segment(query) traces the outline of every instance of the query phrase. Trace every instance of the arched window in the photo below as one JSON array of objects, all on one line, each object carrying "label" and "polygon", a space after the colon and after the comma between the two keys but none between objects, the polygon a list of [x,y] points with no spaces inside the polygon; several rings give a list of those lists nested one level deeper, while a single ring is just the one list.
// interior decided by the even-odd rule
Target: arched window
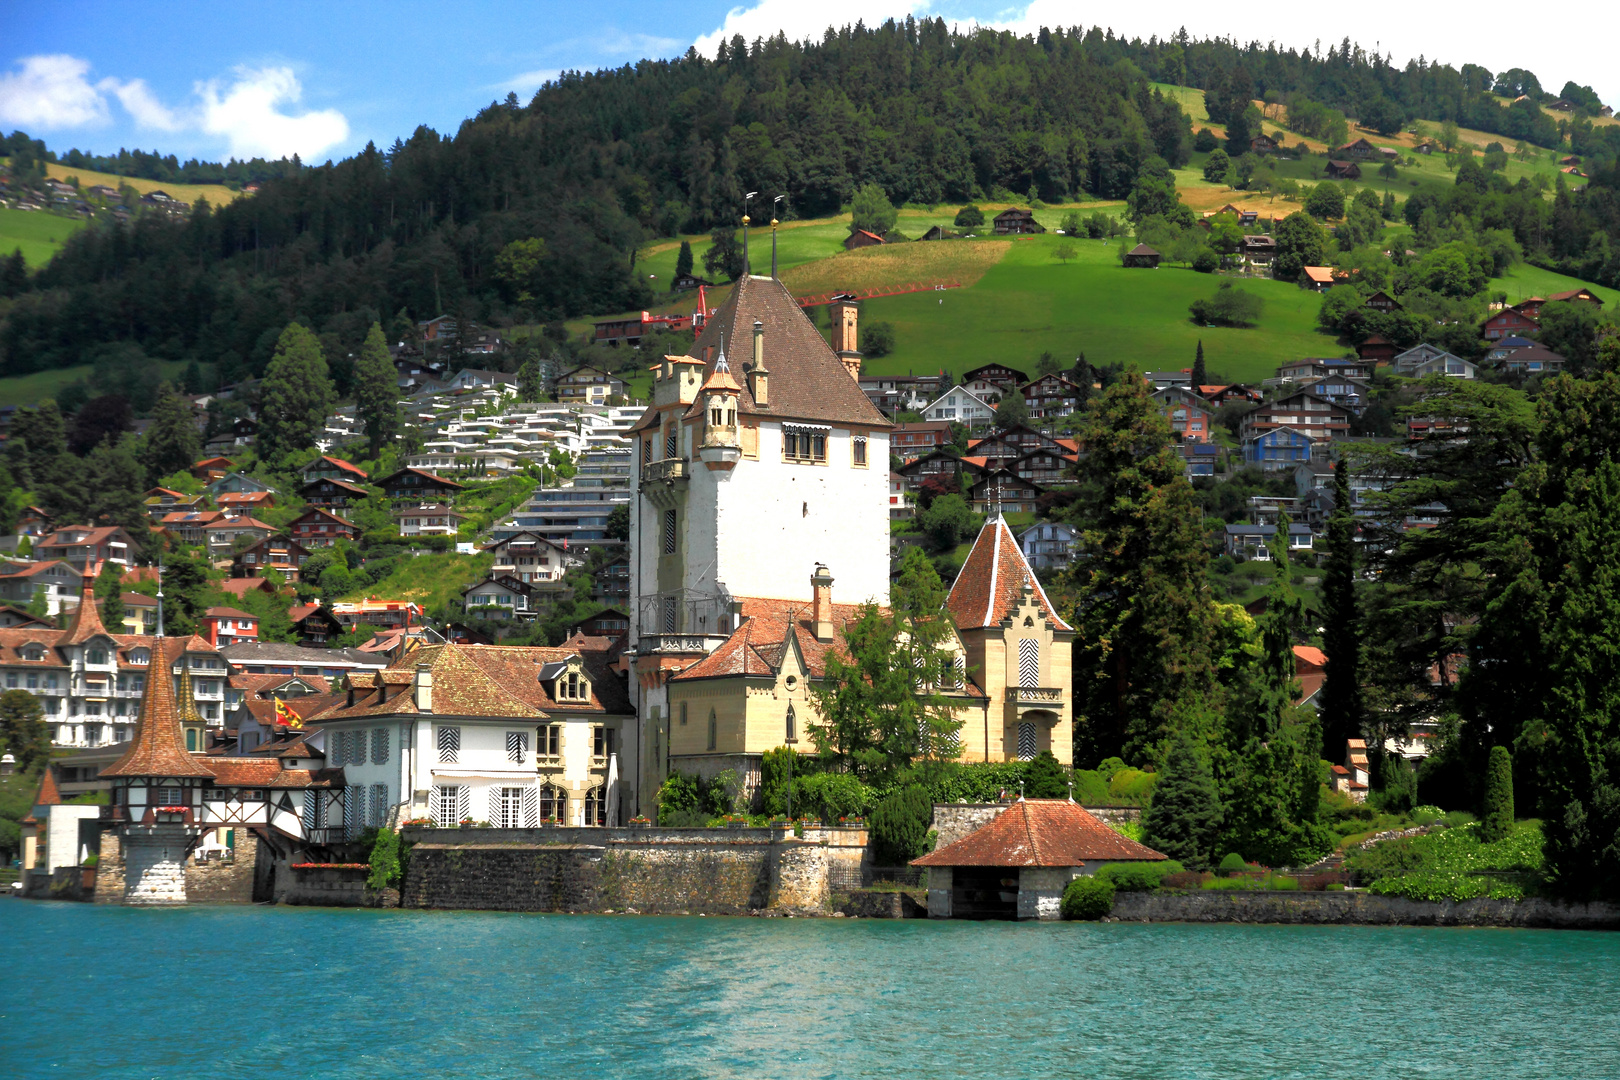
[{"label": "arched window", "polygon": [[567,824],[567,793],[561,788],[547,784],[540,789],[540,814],[542,821],[555,821],[560,824]]},{"label": "arched window", "polygon": [[31,643],[25,647],[24,654],[24,660],[29,661],[37,662],[43,660],[45,655],[43,646]]},{"label": "arched window", "polygon": [[586,795],[585,799],[583,824],[587,826],[605,826],[607,822],[607,800],[605,787],[600,785],[589,790]]},{"label": "arched window", "polygon": [[707,749],[713,752],[717,747],[717,715],[712,707],[708,719],[707,744]]}]

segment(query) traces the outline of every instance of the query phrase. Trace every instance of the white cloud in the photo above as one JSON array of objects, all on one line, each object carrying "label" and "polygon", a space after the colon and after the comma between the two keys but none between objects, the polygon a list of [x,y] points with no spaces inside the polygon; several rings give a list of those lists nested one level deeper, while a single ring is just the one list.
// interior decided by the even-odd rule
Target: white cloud
[{"label": "white cloud", "polygon": [[173,132],[184,129],[187,122],[184,116],[161,104],[142,78],[123,83],[109,77],[101,81],[97,86],[115,94],[124,108],[141,128]]},{"label": "white cloud", "polygon": [[20,62],[20,71],[0,74],[0,123],[51,130],[105,123],[109,118],[105,97],[88,79],[90,62],[68,55],[54,54],[25,57]]},{"label": "white cloud", "polygon": [[516,92],[525,104],[544,82],[556,79],[561,73],[561,69],[538,69],[532,71],[520,73],[489,87],[489,89]]},{"label": "white cloud", "polygon": [[295,116],[279,110],[282,105],[296,104],[301,96],[301,84],[290,67],[272,67],[259,69],[237,68],[237,80],[222,92],[219,81],[198,84],[197,91],[202,100],[199,126],[203,132],[227,138],[232,156],[240,158],[263,157],[272,159],[297,154],[308,160],[348,139],[350,126],[342,113],[333,109],[305,112]]},{"label": "white cloud", "polygon": [[862,21],[868,26],[880,25],[889,18],[902,19],[909,15],[918,16],[929,10],[932,0],[879,0],[863,3],[812,4],[799,0],[762,0],[757,6],[750,8],[737,7],[730,10],[719,28],[696,39],[694,44],[699,53],[709,57],[714,56],[720,42],[739,34],[750,44],[757,38],[769,38],[781,32],[791,41],[820,40],[829,26],[840,27]]}]

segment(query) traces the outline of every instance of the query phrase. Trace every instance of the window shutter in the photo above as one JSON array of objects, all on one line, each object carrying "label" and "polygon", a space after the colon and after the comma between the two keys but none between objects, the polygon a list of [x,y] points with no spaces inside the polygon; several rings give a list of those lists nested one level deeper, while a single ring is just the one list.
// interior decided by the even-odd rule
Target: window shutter
[{"label": "window shutter", "polygon": [[364,787],[351,785],[343,788],[343,809],[345,837],[350,840],[357,839],[362,829],[362,811],[364,796]]},{"label": "window shutter", "polygon": [[674,554],[677,548],[677,513],[674,509],[664,510],[663,521],[663,545],[662,549],[664,554]]},{"label": "window shutter", "polygon": [[438,728],[436,733],[439,762],[446,764],[459,764],[460,732],[459,727],[447,726]]},{"label": "window shutter", "polygon": [[373,784],[371,790],[371,824],[380,828],[387,825],[388,809],[387,784]]},{"label": "window shutter", "polygon": [[522,814],[524,828],[536,828],[539,824],[539,801],[537,789],[533,785],[523,788],[522,801]]},{"label": "window shutter", "polygon": [[491,825],[500,826],[502,822],[502,788],[492,785],[488,790],[488,796],[489,808],[488,819]]},{"label": "window shutter", "polygon": [[389,731],[385,728],[373,729],[371,740],[371,759],[373,764],[386,764],[389,756]]},{"label": "window shutter", "polygon": [[1017,755],[1020,760],[1033,760],[1037,753],[1037,737],[1035,723],[1023,722],[1018,725],[1017,738]]},{"label": "window shutter", "polygon": [[316,791],[311,789],[306,789],[304,793],[303,820],[306,831],[314,828],[316,824],[318,795]]},{"label": "window shutter", "polygon": [[441,814],[442,806],[441,789],[438,785],[433,785],[429,791],[429,816],[435,826],[442,825]]},{"label": "window shutter", "polygon": [[521,731],[507,731],[506,736],[506,747],[508,760],[520,764],[524,761],[527,753],[527,732]]},{"label": "window shutter", "polygon": [[1028,638],[1019,640],[1019,671],[1020,687],[1033,688],[1039,686],[1039,641]]},{"label": "window shutter", "polygon": [[456,788],[458,805],[457,821],[470,817],[470,786],[463,785]]}]

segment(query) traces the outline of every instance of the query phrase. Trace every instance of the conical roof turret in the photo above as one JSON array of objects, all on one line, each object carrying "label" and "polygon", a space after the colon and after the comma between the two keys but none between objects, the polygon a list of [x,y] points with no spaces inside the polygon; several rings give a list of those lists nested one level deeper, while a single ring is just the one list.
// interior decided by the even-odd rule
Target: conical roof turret
[{"label": "conical roof turret", "polygon": [[88,572],[84,575],[81,599],[72,628],[66,640],[67,645],[81,645],[94,636],[111,636],[103,624],[98,611],[94,594],[94,586],[95,576]]},{"label": "conical roof turret", "polygon": [[100,773],[102,777],[210,777],[214,774],[185,749],[180,710],[173,683],[172,672],[175,657],[184,655],[184,642],[159,637],[153,642],[151,662],[135,734],[128,748],[119,759]]}]

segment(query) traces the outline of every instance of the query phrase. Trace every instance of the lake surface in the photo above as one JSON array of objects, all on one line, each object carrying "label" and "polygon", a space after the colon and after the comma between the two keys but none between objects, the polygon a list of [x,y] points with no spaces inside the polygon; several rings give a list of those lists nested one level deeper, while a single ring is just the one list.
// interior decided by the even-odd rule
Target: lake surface
[{"label": "lake surface", "polygon": [[18,1078],[395,1078],[700,1078],[1281,1077],[1620,1077],[1620,934],[1551,931],[1208,925],[1101,925],[577,916],[207,906],[154,911],[0,899],[0,1075]]}]

